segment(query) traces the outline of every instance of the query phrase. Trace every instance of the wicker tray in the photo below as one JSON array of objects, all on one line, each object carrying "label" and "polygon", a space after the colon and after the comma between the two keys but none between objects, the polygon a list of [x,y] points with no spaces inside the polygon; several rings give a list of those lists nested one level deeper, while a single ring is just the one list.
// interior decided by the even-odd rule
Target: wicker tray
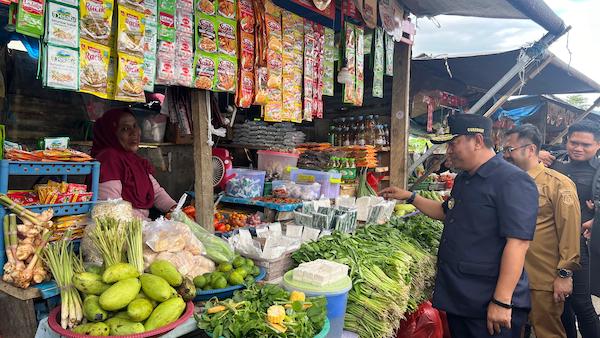
[{"label": "wicker tray", "polygon": [[285,273],[293,268],[295,264],[291,256],[293,252],[289,252],[274,260],[253,259],[256,265],[265,269],[266,271],[266,275],[263,281],[268,282],[275,280],[279,278],[282,278]]}]

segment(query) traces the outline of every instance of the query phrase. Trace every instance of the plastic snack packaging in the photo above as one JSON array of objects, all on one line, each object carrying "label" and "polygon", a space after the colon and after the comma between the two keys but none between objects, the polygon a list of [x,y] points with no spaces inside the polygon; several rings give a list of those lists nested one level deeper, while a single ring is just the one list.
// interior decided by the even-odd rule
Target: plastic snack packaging
[{"label": "plastic snack packaging", "polygon": [[218,48],[219,52],[231,56],[236,56],[237,49],[236,32],[236,23],[235,21],[219,17],[217,18],[218,36]]},{"label": "plastic snack packaging", "polygon": [[48,44],[52,44],[72,48],[78,48],[79,40],[79,14],[77,9],[52,2],[48,2],[48,18],[47,22],[46,37]]},{"label": "plastic snack packaging", "polygon": [[215,5],[216,0],[196,0],[196,11],[207,15],[214,16],[216,12],[216,3]]},{"label": "plastic snack packaging", "polygon": [[215,75],[216,67],[215,56],[210,54],[197,51],[194,58],[194,87],[200,89],[212,90],[214,86]]},{"label": "plastic snack packaging", "polygon": [[176,33],[175,28],[175,24],[176,4],[175,0],[158,0],[158,39],[163,41],[174,42]]},{"label": "plastic snack packaging", "polygon": [[121,7],[118,12],[118,52],[126,53],[135,56],[140,57],[144,57],[144,50],[145,18],[144,14],[135,11],[126,7]]},{"label": "plastic snack packaging", "polygon": [[235,19],[236,15],[236,5],[235,0],[218,0],[218,14],[223,17],[226,18],[231,19]]},{"label": "plastic snack packaging", "polygon": [[230,92],[235,92],[236,83],[237,67],[235,58],[230,57],[226,56],[219,56],[218,59],[216,81],[215,85],[215,89],[219,91]]},{"label": "plastic snack packaging", "polygon": [[143,77],[144,79],[143,68],[143,59],[123,53],[118,54],[117,80],[115,90],[115,99],[130,102],[145,102]]},{"label": "plastic snack packaging", "polygon": [[18,2],[16,30],[19,33],[33,37],[38,38],[42,36],[44,32],[44,16],[45,0],[22,0]]},{"label": "plastic snack packaging", "polygon": [[112,0],[80,0],[80,37],[89,41],[99,43],[107,46],[110,42],[112,23],[113,9],[114,9]]},{"label": "plastic snack packaging", "polygon": [[196,28],[195,32],[196,40],[196,48],[204,52],[213,53],[217,53],[217,43],[216,22],[216,18],[202,14],[196,14]]},{"label": "plastic snack packaging", "polygon": [[88,93],[103,98],[107,98],[108,70],[110,55],[110,48],[96,43],[84,40],[80,40],[80,47],[79,88],[80,92]]},{"label": "plastic snack packaging", "polygon": [[46,85],[53,88],[69,90],[78,90],[78,79],[79,51],[63,47],[48,45],[47,47],[46,64],[45,71]]}]

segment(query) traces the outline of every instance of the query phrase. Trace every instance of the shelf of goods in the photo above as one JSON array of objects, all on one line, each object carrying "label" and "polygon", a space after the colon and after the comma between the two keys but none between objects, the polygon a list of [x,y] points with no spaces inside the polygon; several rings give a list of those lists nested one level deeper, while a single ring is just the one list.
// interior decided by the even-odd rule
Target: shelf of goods
[{"label": "shelf of goods", "polygon": [[[69,203],[46,205],[35,205],[25,206],[25,208],[34,212],[39,213],[50,208],[54,209],[54,216],[62,216],[82,214],[89,212],[97,199],[99,182],[100,166],[100,162],[40,162],[18,161],[2,160],[0,163],[0,193],[7,193],[10,178],[14,176],[60,176],[64,182],[67,182],[69,176],[92,176],[91,185],[92,198],[90,202]],[[61,293],[54,281],[50,281],[32,286],[39,290],[42,298],[47,299]],[[3,229],[0,229],[1,234],[0,237],[0,266],[4,266],[6,259],[4,247],[4,242]],[[9,212],[7,208],[1,206],[0,211],[0,220]]]}]

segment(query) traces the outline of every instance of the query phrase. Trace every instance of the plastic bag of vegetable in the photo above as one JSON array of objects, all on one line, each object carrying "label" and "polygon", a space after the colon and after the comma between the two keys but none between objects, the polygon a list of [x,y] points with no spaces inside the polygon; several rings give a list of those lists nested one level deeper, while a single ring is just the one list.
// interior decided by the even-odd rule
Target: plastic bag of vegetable
[{"label": "plastic bag of vegetable", "polygon": [[177,206],[171,215],[171,218],[176,221],[186,224],[190,229],[197,239],[201,241],[205,248],[207,257],[219,264],[232,261],[235,255],[233,250],[227,242],[220,238],[212,234],[194,221],[182,211],[183,205],[185,202],[187,196],[185,194],[180,200]]}]

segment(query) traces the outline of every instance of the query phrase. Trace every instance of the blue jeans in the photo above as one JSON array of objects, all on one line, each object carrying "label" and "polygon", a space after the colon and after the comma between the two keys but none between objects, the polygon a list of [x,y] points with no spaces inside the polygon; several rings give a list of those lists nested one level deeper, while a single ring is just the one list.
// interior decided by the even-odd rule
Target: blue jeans
[{"label": "blue jeans", "polygon": [[581,269],[574,272],[573,277],[573,292],[571,296],[566,299],[562,320],[568,338],[577,338],[577,328],[576,323],[578,324],[579,330],[583,338],[600,338],[600,321],[592,303],[590,287],[590,268],[589,251],[586,240],[582,235],[580,240],[581,246],[580,261]]}]

